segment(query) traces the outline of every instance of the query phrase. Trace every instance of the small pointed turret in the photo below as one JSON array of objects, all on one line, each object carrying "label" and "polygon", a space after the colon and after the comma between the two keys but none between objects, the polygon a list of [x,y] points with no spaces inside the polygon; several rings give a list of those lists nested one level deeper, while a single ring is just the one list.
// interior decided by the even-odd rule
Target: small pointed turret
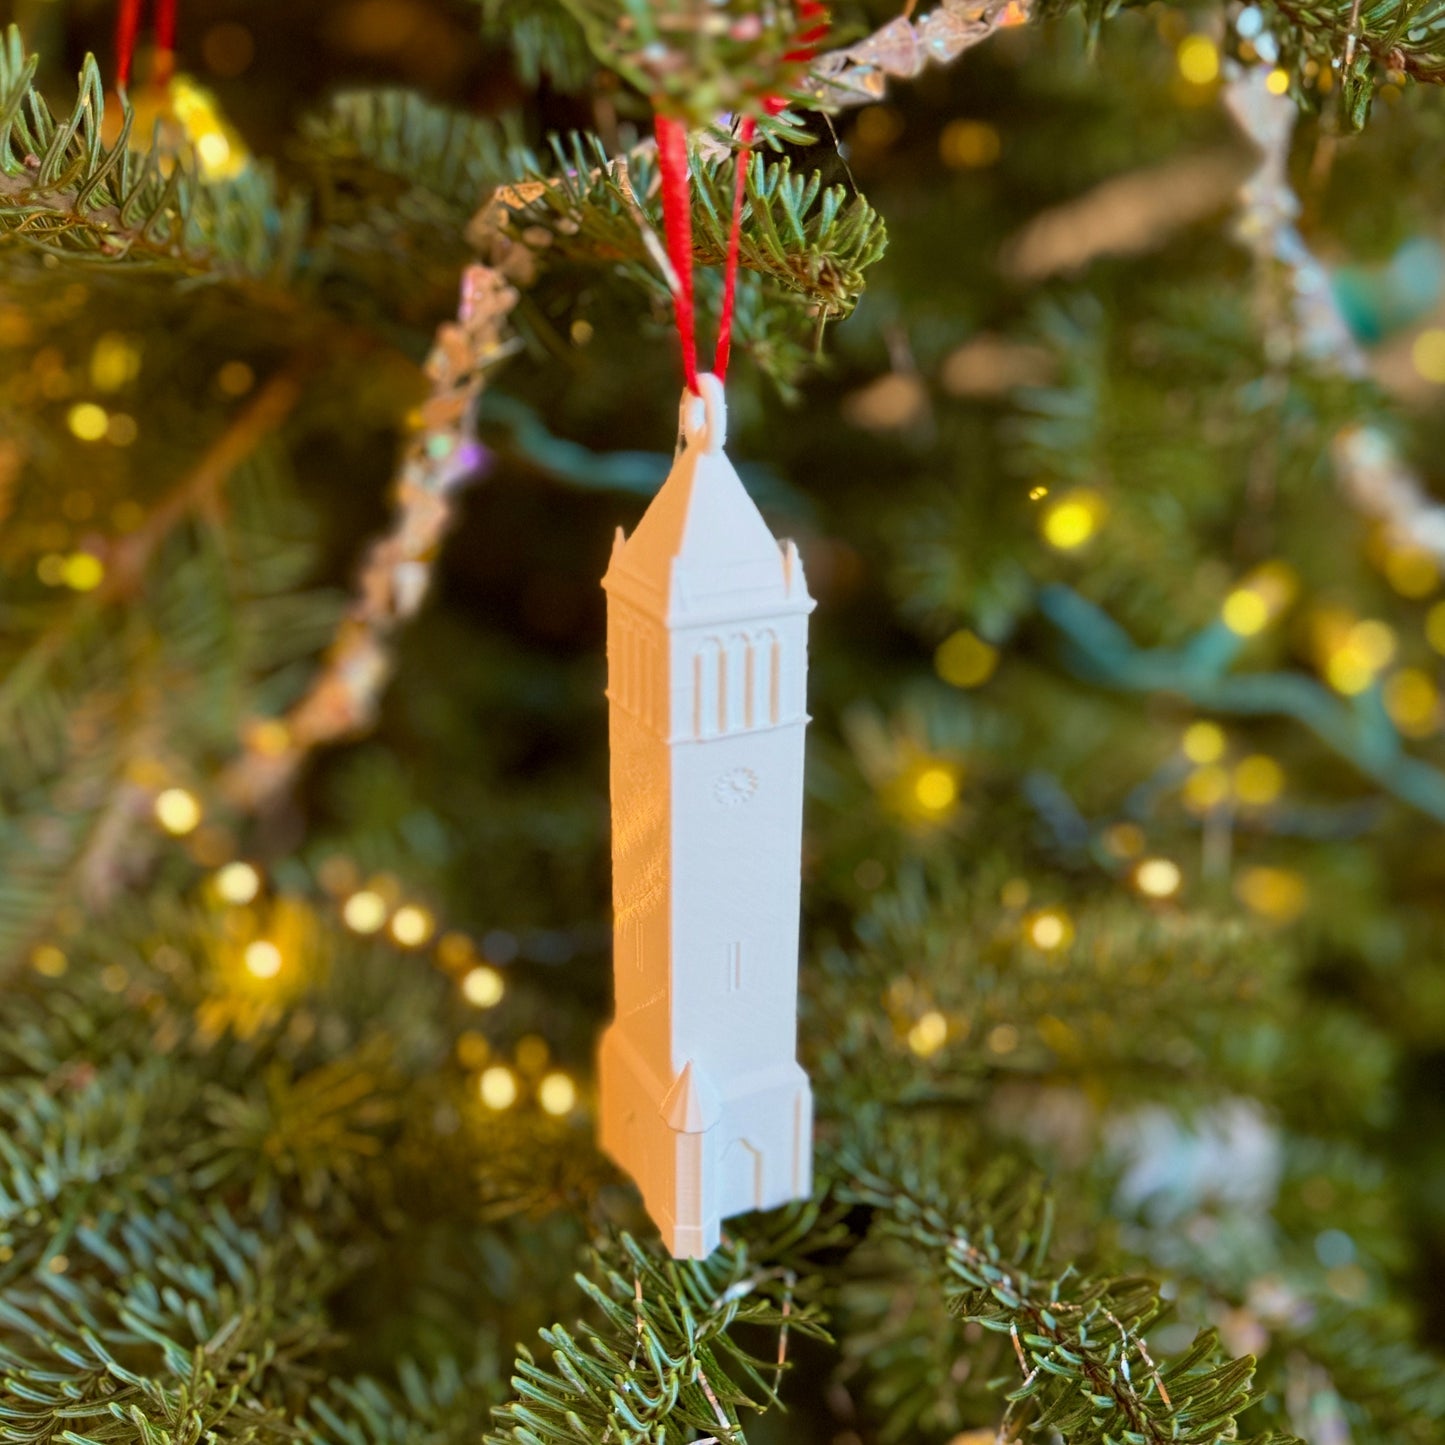
[{"label": "small pointed turret", "polygon": [[669,1127],[678,1132],[693,1134],[704,1132],[718,1122],[722,1111],[719,1096],[703,1068],[690,1058],[662,1101],[660,1112]]}]

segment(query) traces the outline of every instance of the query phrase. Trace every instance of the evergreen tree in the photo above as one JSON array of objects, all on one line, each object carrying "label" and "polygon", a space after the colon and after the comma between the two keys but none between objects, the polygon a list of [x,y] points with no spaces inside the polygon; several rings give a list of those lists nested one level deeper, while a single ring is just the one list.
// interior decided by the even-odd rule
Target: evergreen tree
[{"label": "evergreen tree", "polygon": [[[925,12],[839,4],[818,37],[808,7],[597,0],[185,0],[174,55],[143,33],[130,84],[116,89],[110,6],[13,0],[0,69],[0,1441],[372,1445],[874,1442],[1433,1442],[1445,1438],[1445,739],[1445,502],[1435,502],[1445,430],[1445,9],[1435,0],[1120,6],[962,0]],[[593,1138],[593,1045],[611,1004],[601,576],[615,523],[631,526],[665,473],[680,380],[651,127],[656,110],[688,125],[701,329],[715,321],[738,167],[745,167],[729,449],[778,530],[797,537],[819,605],[813,632],[801,1042],[819,1110],[813,1199],[732,1222],[712,1259],[675,1263]]]}]

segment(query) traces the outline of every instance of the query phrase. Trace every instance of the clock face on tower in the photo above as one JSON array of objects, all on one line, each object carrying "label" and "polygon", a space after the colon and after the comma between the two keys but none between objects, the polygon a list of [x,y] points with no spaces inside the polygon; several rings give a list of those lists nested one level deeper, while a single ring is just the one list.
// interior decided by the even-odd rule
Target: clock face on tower
[{"label": "clock face on tower", "polygon": [[749,801],[756,794],[759,784],[757,774],[751,769],[744,767],[736,767],[721,774],[714,783],[714,795],[717,801],[726,806],[735,806]]}]

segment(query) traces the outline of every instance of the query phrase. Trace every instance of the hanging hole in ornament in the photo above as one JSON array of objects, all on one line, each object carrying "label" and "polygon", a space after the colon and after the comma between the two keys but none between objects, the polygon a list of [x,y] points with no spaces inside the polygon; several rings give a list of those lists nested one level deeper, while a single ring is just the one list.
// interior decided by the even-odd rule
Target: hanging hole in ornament
[{"label": "hanging hole in ornament", "polygon": [[682,412],[684,432],[689,446],[696,447],[706,453],[715,453],[722,450],[726,440],[727,418],[726,404],[722,383],[714,373],[702,373],[698,379],[699,393],[684,393]]}]

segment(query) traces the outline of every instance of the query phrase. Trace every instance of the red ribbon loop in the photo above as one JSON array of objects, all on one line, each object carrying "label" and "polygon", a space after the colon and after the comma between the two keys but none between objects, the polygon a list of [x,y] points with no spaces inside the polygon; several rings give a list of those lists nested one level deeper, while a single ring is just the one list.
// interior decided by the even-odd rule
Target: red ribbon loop
[{"label": "red ribbon loop", "polygon": [[[656,117],[656,138],[662,178],[663,219],[667,249],[674,276],[674,299],[685,381],[690,391],[697,395],[696,320],[692,260],[692,236],[686,132],[681,122],[660,113]],[[752,116],[744,115],[739,122],[732,209],[725,258],[723,286],[714,372],[720,380],[725,380],[730,356],[740,250],[741,221],[747,172],[756,125]],[[799,31],[795,48],[784,53],[787,61],[808,62],[827,31],[826,7],[822,0],[799,0],[798,14],[808,27]],[[787,103],[771,95],[762,102],[769,116],[778,114]]]}]

